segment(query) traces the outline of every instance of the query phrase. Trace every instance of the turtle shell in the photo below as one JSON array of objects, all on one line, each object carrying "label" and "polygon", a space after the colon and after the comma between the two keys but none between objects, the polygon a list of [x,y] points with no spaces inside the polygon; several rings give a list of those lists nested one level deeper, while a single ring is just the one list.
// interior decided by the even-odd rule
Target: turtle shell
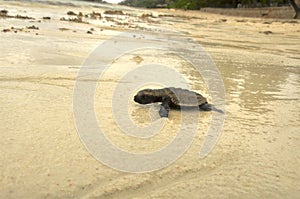
[{"label": "turtle shell", "polygon": [[167,94],[170,98],[172,103],[177,106],[183,106],[192,107],[201,105],[205,103],[207,103],[207,99],[200,94],[189,90],[185,89],[170,87],[171,88],[167,88],[168,92]]}]

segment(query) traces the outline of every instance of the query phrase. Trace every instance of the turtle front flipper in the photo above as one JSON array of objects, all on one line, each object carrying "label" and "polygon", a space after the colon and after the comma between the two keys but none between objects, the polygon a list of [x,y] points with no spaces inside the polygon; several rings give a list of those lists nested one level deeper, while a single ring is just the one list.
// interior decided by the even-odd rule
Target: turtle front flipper
[{"label": "turtle front flipper", "polygon": [[170,98],[164,98],[163,97],[162,102],[159,112],[159,115],[162,117],[168,117],[170,108],[169,104],[170,100]]}]

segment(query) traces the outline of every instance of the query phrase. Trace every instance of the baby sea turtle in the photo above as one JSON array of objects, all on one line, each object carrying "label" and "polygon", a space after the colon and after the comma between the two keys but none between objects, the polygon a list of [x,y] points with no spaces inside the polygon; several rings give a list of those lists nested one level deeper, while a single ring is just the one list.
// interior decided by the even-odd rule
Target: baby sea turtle
[{"label": "baby sea turtle", "polygon": [[170,87],[169,88],[155,89],[145,89],[138,92],[134,97],[134,101],[140,104],[147,104],[152,103],[161,102],[161,106],[158,114],[162,117],[168,117],[170,109],[179,109],[185,107],[196,107],[198,106],[200,110],[209,111],[213,110],[223,114],[223,111],[216,108],[211,104],[208,104],[206,98],[201,95],[201,94],[185,89]]}]

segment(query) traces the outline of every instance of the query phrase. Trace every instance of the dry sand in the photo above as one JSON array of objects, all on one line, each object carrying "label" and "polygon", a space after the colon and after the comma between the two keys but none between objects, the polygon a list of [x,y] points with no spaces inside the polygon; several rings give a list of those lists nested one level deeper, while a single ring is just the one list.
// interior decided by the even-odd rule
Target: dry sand
[{"label": "dry sand", "polygon": [[[231,17],[199,12],[138,10],[122,8],[123,12],[131,15],[108,15],[101,20],[86,19],[90,24],[62,21],[62,17],[69,18],[67,11],[87,13],[98,12],[102,14],[111,6],[96,8],[83,3],[78,6],[62,6],[33,3],[1,1],[0,8],[8,10],[10,16],[20,15],[32,17],[35,19],[1,18],[0,29],[7,32],[0,32],[1,53],[0,64],[0,131],[1,135],[0,148],[0,198],[299,198],[300,192],[300,59],[300,21],[289,20]],[[199,159],[199,150],[204,140],[211,117],[211,113],[201,114],[200,123],[197,134],[189,150],[179,159],[168,167],[157,171],[141,174],[124,173],[113,169],[104,165],[92,157],[81,142],[75,127],[72,104],[75,79],[82,64],[91,52],[102,42],[128,29],[140,31],[142,29],[154,32],[161,28],[170,29],[182,32],[199,42],[212,57],[216,64],[223,79],[226,90],[226,119],[223,132],[213,151],[205,159]],[[140,140],[123,135],[114,122],[111,113],[111,90],[118,83],[121,76],[140,63],[156,61],[158,56],[153,52],[144,51],[122,57],[114,63],[96,92],[96,112],[101,126],[108,132],[107,136],[120,147],[132,152],[156,150],[168,143],[176,134],[180,124],[180,112],[172,111],[164,129],[153,140]],[[209,98],[208,92],[200,77],[187,66],[180,69],[190,84],[192,89],[203,93]],[[135,122],[142,125],[147,124],[150,120],[147,109],[130,102],[130,114]],[[180,67],[180,61],[166,55],[166,62],[171,62],[174,68]],[[142,17],[143,13],[154,15]],[[50,20],[41,18],[51,16]],[[164,12],[164,16],[156,17]],[[94,34],[86,34],[89,30]]]}]

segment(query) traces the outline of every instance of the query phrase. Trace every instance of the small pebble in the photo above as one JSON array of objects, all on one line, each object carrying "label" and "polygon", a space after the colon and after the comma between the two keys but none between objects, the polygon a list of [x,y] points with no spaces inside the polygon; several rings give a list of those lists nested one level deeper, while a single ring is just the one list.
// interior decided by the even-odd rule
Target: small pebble
[{"label": "small pebble", "polygon": [[263,33],[267,35],[270,34],[274,33],[271,31],[264,31]]},{"label": "small pebble", "polygon": [[2,32],[10,32],[12,30],[8,29],[3,29]]},{"label": "small pebble", "polygon": [[3,16],[8,14],[8,11],[6,10],[0,10],[0,15]]},{"label": "small pebble", "polygon": [[39,27],[33,25],[32,26],[28,26],[25,28],[29,29],[32,29],[39,30]]},{"label": "small pebble", "polygon": [[73,16],[78,15],[76,13],[72,11],[68,11],[67,14],[68,15],[72,15]]}]

